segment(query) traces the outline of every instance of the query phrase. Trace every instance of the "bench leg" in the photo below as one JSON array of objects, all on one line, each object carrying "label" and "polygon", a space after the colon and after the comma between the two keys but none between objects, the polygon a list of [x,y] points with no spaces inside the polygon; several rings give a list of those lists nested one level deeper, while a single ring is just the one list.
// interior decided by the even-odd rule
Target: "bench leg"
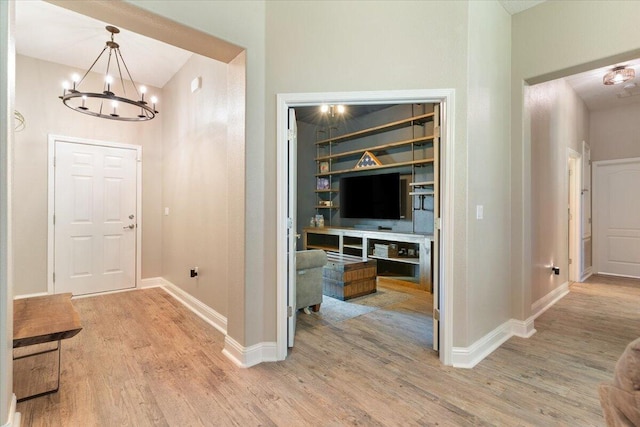
[{"label": "bench leg", "polygon": [[312,307],[312,311],[314,312],[318,312],[320,309],[321,304],[316,304],[312,306],[310,307]]}]

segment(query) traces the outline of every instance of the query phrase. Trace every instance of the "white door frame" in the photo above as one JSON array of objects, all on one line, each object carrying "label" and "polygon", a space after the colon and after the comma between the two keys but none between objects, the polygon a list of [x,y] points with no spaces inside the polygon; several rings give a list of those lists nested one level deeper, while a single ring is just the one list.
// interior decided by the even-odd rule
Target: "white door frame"
[{"label": "white door frame", "polygon": [[277,278],[277,311],[276,356],[277,360],[284,360],[287,355],[287,180],[288,163],[287,158],[288,108],[318,105],[325,103],[338,104],[361,104],[441,103],[441,114],[443,119],[440,127],[441,147],[441,155],[444,161],[441,165],[441,229],[439,269],[441,330],[440,361],[446,365],[451,365],[453,334],[453,282],[447,278],[453,278],[453,237],[454,187],[453,176],[454,154],[453,146],[454,142],[455,89],[421,89],[413,90],[361,92],[305,93],[277,94]]},{"label": "white door frame", "polygon": [[49,134],[48,139],[48,230],[47,290],[48,294],[54,294],[54,288],[53,274],[55,266],[54,263],[55,245],[54,224],[53,219],[55,203],[55,143],[59,141],[78,144],[101,146],[113,148],[119,148],[135,150],[137,162],[136,169],[136,211],[135,215],[137,219],[136,236],[136,265],[135,284],[134,288],[137,288],[141,282],[141,241],[143,221],[141,216],[142,210],[142,147],[137,145],[88,139]]},{"label": "white door frame", "polygon": [[[581,195],[582,187],[582,157],[580,153],[568,147],[567,152],[567,173],[564,174],[568,178],[567,187],[567,192],[570,209],[573,215],[572,227],[568,230],[568,258],[572,260],[571,264],[567,262],[569,269],[569,281],[580,281],[581,275],[582,255],[582,232],[581,228],[582,216],[582,199]],[[573,174],[569,176],[569,169],[573,170]],[[569,219],[567,216],[567,224],[569,224]],[[570,163],[574,165],[570,169]],[[573,197],[568,196],[573,195]]]}]

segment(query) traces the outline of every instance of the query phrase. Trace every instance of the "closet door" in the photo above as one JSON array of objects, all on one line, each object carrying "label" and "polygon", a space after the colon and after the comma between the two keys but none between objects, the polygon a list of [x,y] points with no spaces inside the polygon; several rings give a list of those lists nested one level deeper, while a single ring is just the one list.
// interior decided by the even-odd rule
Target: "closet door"
[{"label": "closet door", "polygon": [[640,214],[640,191],[640,158],[615,161],[594,162],[594,226],[595,265],[597,273],[634,277],[640,277]]}]

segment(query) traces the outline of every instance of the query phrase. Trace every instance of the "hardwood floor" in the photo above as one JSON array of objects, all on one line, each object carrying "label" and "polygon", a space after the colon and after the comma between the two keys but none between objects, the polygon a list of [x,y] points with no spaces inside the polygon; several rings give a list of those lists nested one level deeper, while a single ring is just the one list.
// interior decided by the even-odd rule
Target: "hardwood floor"
[{"label": "hardwood floor", "polygon": [[25,426],[245,426],[266,425],[289,426],[316,425],[328,426],[355,425],[380,426],[398,425],[445,426],[499,425],[504,426],[604,426],[597,390],[598,383],[612,378],[614,364],[628,342],[640,335],[640,282],[596,277],[585,283],[572,284],[570,293],[535,321],[537,333],[529,339],[512,338],[472,370],[443,367],[430,349],[430,318],[421,314],[429,305],[428,294],[408,288],[406,295],[395,296],[396,288],[390,286],[385,303],[362,303],[358,313],[330,309],[324,303],[319,316],[301,314],[295,347],[285,362],[262,364],[250,369],[239,369],[221,354],[224,337],[159,288],[73,300],[85,328],[79,335],[63,342],[61,389],[58,393],[18,404]]}]

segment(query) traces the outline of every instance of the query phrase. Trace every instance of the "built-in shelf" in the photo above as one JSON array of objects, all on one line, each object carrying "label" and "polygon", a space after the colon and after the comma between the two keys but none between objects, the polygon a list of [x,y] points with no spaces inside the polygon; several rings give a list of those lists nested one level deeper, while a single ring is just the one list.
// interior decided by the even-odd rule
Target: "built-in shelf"
[{"label": "built-in shelf", "polygon": [[338,247],[326,246],[310,244],[307,244],[307,249],[319,249],[324,250],[328,252],[334,252],[339,253],[339,249]]},{"label": "built-in shelf", "polygon": [[338,193],[339,191],[340,190],[323,189],[321,190],[315,190],[316,193]]},{"label": "built-in shelf", "polygon": [[335,205],[330,206],[316,205],[315,208],[318,209],[339,209],[339,206],[335,206]]},{"label": "built-in shelf", "polygon": [[434,185],[434,181],[426,181],[422,182],[413,182],[408,184],[412,187],[422,188],[428,186],[432,186]]},{"label": "built-in shelf", "polygon": [[419,258],[415,258],[391,257],[384,257],[372,255],[368,255],[367,257],[369,258],[397,262],[415,265],[420,265],[420,260]]},{"label": "built-in shelf", "polygon": [[343,174],[347,173],[358,172],[381,169],[392,168],[397,168],[407,166],[428,164],[434,162],[433,158],[428,159],[424,159],[402,162],[387,164],[376,166],[371,166],[364,168],[356,168],[334,171],[324,173],[320,173],[315,175],[317,177],[322,177]]},{"label": "built-in shelf", "polygon": [[408,194],[411,196],[423,196],[434,195],[434,191],[417,191],[415,192],[409,192]]},{"label": "built-in shelf", "polygon": [[420,145],[434,140],[434,135],[433,135],[406,140],[385,144],[366,148],[367,149],[360,149],[342,152],[329,155],[320,156],[315,159],[317,161],[324,161],[347,157],[360,155],[367,151],[376,152],[387,150],[387,149],[405,146],[413,144],[416,145]]},{"label": "built-in shelf", "polygon": [[343,247],[345,248],[349,248],[362,250],[363,248],[362,244],[344,244]]},{"label": "built-in shelf", "polygon": [[424,114],[374,127],[355,132],[350,133],[322,140],[316,141],[316,145],[325,145],[331,143],[338,143],[373,135],[409,126],[413,124],[422,124],[433,119],[436,114],[432,112]]},{"label": "built-in shelf", "polygon": [[[431,291],[431,244],[434,236],[424,234],[395,232],[387,230],[367,230],[337,227],[304,227],[303,232],[303,249],[322,249],[326,251],[355,256],[364,261],[371,259],[379,260],[378,269],[380,274],[390,273],[395,275],[408,276],[423,290]],[[399,255],[389,257],[372,255],[371,252],[376,245],[394,245],[398,251],[402,251],[407,256]],[[379,265],[384,261],[384,266]]]}]

